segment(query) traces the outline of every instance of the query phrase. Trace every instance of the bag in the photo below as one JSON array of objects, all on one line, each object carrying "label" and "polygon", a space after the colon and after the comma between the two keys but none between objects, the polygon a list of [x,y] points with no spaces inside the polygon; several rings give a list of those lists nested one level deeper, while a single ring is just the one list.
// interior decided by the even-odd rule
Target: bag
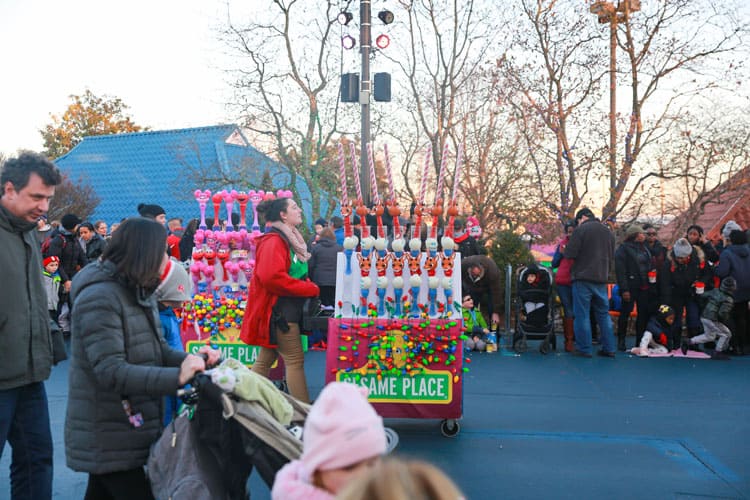
[{"label": "bag", "polygon": [[226,491],[221,481],[222,473],[212,456],[199,441],[196,431],[192,428],[191,423],[185,415],[181,415],[166,428],[151,450],[147,465],[148,473],[153,493],[156,498],[181,500],[222,499],[226,498]]},{"label": "bag", "polygon": [[62,249],[64,249],[67,243],[66,238],[61,233],[57,233],[49,236],[43,241],[41,247],[41,251],[43,258],[48,257],[49,249],[52,239],[59,236],[62,240]]}]

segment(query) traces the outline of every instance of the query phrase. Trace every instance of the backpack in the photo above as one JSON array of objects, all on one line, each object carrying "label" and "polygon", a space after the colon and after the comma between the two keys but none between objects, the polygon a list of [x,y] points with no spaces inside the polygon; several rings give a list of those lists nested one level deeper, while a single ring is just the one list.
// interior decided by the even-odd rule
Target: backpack
[{"label": "backpack", "polygon": [[66,248],[67,240],[63,234],[59,233],[49,235],[41,244],[41,249],[42,257],[45,258],[49,256],[49,248],[53,238],[58,237],[62,238],[62,249]]}]

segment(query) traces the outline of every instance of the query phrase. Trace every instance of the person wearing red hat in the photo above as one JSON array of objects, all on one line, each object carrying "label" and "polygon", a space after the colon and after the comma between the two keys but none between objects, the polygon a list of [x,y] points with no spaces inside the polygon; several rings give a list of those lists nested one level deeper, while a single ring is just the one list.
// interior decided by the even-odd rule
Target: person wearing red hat
[{"label": "person wearing red hat", "polygon": [[61,278],[58,271],[60,261],[58,256],[50,256],[43,259],[43,272],[44,286],[47,296],[47,307],[50,317],[53,321],[57,322],[59,300],[59,291],[61,283]]},{"label": "person wearing red hat", "polygon": [[0,337],[4,340],[0,355],[0,451],[7,441],[13,449],[10,470],[10,481],[1,481],[0,495],[21,498],[50,499],[52,495],[53,467],[53,446],[50,428],[49,410],[44,382],[50,375],[53,362],[53,345],[48,314],[46,310],[46,295],[40,270],[42,263],[40,247],[35,231],[38,219],[48,211],[49,203],[62,179],[58,168],[43,156],[28,152],[5,161],[0,177],[0,273],[3,277],[3,284],[0,288],[0,302],[3,306],[3,319],[0,323]]}]

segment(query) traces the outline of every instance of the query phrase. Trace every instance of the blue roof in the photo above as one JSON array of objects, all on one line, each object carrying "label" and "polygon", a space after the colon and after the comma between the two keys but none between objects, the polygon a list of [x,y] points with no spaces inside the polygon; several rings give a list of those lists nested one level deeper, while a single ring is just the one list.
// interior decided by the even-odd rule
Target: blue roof
[{"label": "blue roof", "polygon": [[[137,214],[138,203],[157,204],[165,209],[167,217],[181,217],[185,221],[200,215],[193,193],[197,188],[210,190],[233,189],[242,190],[259,189],[264,171],[269,171],[275,189],[288,189],[291,176],[285,167],[251,146],[237,125],[219,125],[205,127],[85,137],[74,149],[54,162],[75,182],[80,178],[91,185],[101,201],[90,220],[101,219],[111,223]],[[315,219],[311,214],[309,189],[299,177],[295,185],[308,222]],[[221,180],[223,176],[241,168],[249,178],[244,179],[243,185],[233,185]],[[207,178],[216,179],[212,182],[198,181]],[[206,216],[213,216],[213,210],[209,208]],[[226,216],[225,207],[221,206],[222,214]],[[327,208],[324,200],[322,210]]]}]

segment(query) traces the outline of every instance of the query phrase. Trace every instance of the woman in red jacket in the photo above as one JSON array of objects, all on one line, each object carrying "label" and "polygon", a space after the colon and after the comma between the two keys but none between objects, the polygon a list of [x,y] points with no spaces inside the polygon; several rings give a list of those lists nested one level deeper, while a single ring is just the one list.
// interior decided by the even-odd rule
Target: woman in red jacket
[{"label": "woman in red jacket", "polygon": [[308,270],[307,262],[310,257],[304,239],[296,227],[302,222],[302,209],[290,198],[281,198],[262,202],[256,209],[268,225],[267,232],[256,241],[256,262],[248,293],[248,300],[241,331],[241,339],[248,344],[260,346],[261,350],[252,368],[257,373],[268,376],[271,366],[279,354],[283,357],[286,370],[286,379],[290,394],[300,401],[310,402],[304,371],[304,361],[299,328],[302,318],[303,303],[305,298],[318,296],[320,288],[307,278]]}]

